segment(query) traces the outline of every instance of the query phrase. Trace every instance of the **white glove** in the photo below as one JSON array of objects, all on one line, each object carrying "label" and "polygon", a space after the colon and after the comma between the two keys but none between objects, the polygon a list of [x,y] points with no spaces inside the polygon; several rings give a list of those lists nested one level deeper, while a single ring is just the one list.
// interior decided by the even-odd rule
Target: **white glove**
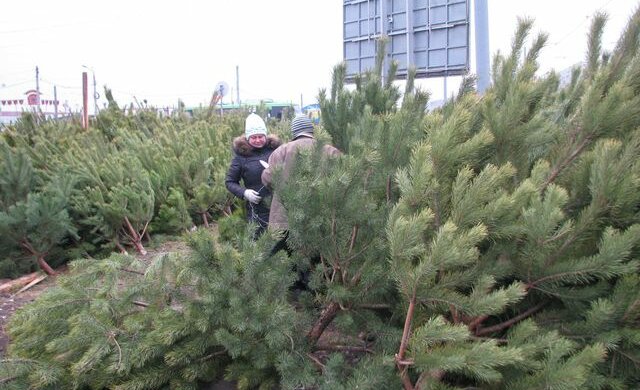
[{"label": "white glove", "polygon": [[243,194],[244,198],[250,202],[256,204],[258,204],[261,200],[261,196],[260,198],[259,193],[251,189],[246,189]]}]

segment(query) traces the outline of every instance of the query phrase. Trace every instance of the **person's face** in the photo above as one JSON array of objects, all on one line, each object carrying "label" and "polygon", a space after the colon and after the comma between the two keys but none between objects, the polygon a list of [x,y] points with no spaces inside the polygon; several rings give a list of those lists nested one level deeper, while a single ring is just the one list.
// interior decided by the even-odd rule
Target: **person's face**
[{"label": "person's face", "polygon": [[250,145],[254,147],[255,148],[261,148],[265,145],[266,141],[266,136],[262,134],[255,134],[250,136],[248,141]]}]

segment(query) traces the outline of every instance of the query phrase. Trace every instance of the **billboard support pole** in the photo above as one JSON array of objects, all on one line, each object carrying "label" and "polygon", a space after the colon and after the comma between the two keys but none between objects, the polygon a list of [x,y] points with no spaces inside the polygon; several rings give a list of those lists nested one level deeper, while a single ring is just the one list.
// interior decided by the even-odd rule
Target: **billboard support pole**
[{"label": "billboard support pole", "polygon": [[448,98],[447,83],[447,77],[446,74],[443,78],[444,82],[443,84],[444,94],[444,98],[443,100],[445,105],[446,103]]},{"label": "billboard support pole", "polygon": [[489,87],[490,81],[490,67],[489,44],[488,21],[488,11],[487,0],[474,0],[475,6],[474,18],[475,20],[475,33],[476,55],[477,90],[481,95]]}]

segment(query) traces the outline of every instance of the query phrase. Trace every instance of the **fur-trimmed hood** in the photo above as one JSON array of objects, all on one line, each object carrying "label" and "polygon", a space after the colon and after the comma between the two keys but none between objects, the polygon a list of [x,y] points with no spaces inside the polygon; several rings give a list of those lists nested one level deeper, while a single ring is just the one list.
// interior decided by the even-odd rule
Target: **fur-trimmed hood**
[{"label": "fur-trimmed hood", "polygon": [[282,143],[277,136],[273,135],[268,135],[267,140],[263,148],[259,149],[256,149],[250,145],[244,135],[236,137],[233,141],[233,149],[235,153],[241,156],[245,157],[249,157],[257,150],[261,150],[266,148],[275,149]]}]

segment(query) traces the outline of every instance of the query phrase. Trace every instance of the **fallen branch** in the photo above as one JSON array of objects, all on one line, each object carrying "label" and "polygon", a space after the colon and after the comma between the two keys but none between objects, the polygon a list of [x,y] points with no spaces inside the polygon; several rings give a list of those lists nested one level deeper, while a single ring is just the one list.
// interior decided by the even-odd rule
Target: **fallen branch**
[{"label": "fallen branch", "polygon": [[325,365],[317,358],[312,354],[311,353],[307,353],[307,357],[313,361],[320,371],[324,371],[325,367]]},{"label": "fallen branch", "polygon": [[348,352],[356,352],[369,353],[373,353],[373,350],[365,347],[356,346],[340,345],[317,345],[314,351],[325,351]]},{"label": "fallen branch", "polygon": [[11,291],[22,287],[30,283],[37,278],[40,273],[35,271],[34,273],[28,274],[0,285],[0,293],[5,292]]},{"label": "fallen branch", "polygon": [[130,269],[121,267],[121,268],[118,269],[124,272],[132,273],[140,275],[145,275],[145,273],[140,271]]},{"label": "fallen branch", "polygon": [[16,292],[13,296],[17,295],[23,292],[36,285],[48,277],[49,276],[45,274],[38,277]]}]

